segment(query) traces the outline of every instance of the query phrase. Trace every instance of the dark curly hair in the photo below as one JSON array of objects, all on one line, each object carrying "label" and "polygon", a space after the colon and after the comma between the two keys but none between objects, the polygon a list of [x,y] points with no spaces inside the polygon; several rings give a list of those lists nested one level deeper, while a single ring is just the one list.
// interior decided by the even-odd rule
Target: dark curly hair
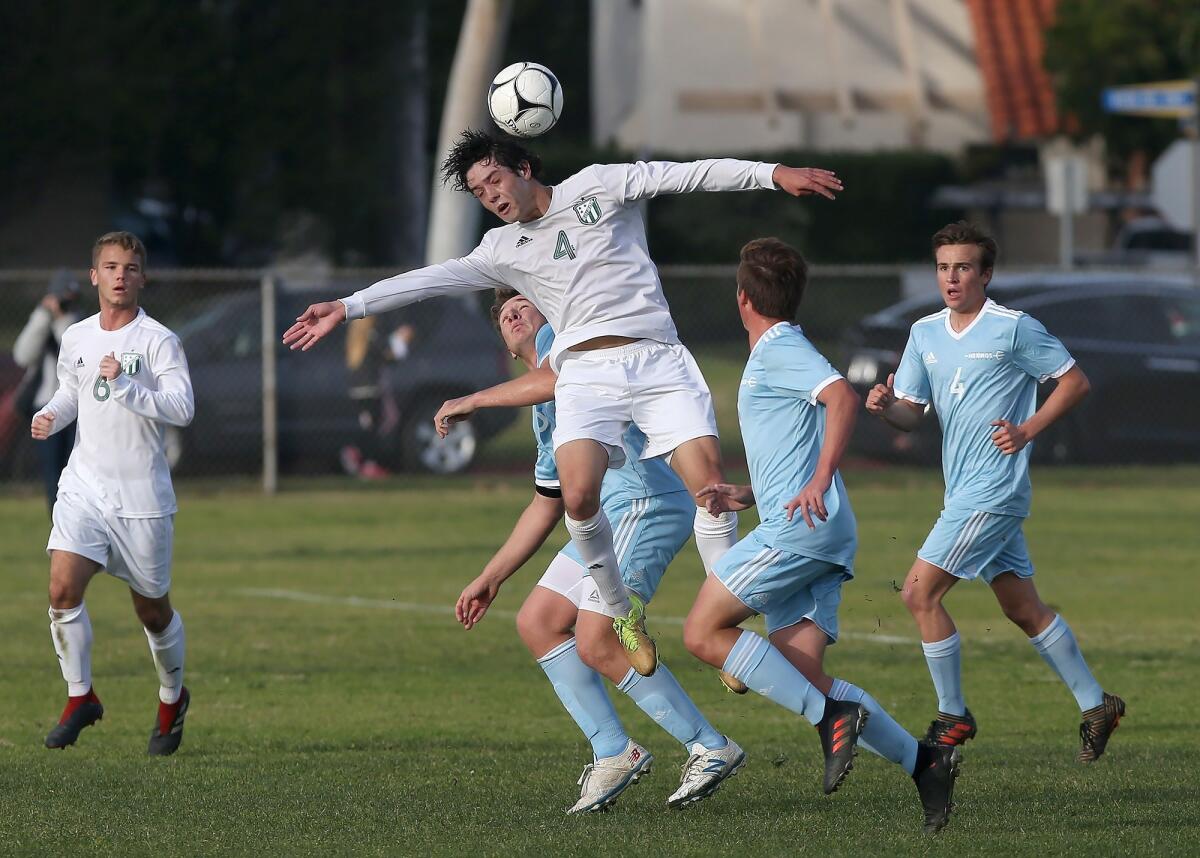
[{"label": "dark curly hair", "polygon": [[523,163],[528,163],[532,177],[538,177],[542,167],[541,159],[507,136],[501,136],[477,129],[468,129],[461,134],[441,165],[442,184],[450,184],[455,191],[469,192],[466,175],[471,166],[481,161],[489,161],[517,172]]}]

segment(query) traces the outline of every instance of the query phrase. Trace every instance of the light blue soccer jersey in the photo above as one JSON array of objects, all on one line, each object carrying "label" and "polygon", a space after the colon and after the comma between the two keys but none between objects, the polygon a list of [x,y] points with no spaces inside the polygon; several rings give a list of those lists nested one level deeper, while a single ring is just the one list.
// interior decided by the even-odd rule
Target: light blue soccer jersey
[{"label": "light blue soccer jersey", "polygon": [[[626,451],[626,463],[620,468],[607,470],[601,486],[601,499],[606,506],[614,501],[641,499],[687,490],[682,481],[662,458],[643,460],[639,458],[647,443],[646,436],[632,423],[623,436],[623,445]],[[552,401],[533,406],[533,429],[537,445],[537,460],[535,466],[535,481],[538,486],[559,488],[559,479],[553,453],[553,432],[555,424],[555,403]],[[554,332],[549,324],[544,324],[537,334],[535,341],[539,366],[550,353],[554,340]]]},{"label": "light blue soccer jersey", "polygon": [[992,443],[993,420],[1004,419],[1019,425],[1036,411],[1036,383],[1061,376],[1075,364],[1066,348],[1035,319],[1019,311],[1010,310],[988,299],[977,317],[961,333],[951,330],[949,308],[916,321],[912,328],[894,383],[896,396],[921,404],[932,403],[942,427],[945,505],[1026,517],[1029,513],[1031,489],[1027,468],[1032,445],[1013,455],[1005,455]]},{"label": "light blue soccer jersey", "polygon": [[818,462],[825,432],[825,409],[816,399],[823,388],[842,377],[797,328],[783,321],[764,333],[752,350],[741,380],[738,398],[738,413],[761,524],[756,532],[767,546],[852,568],[857,543],[856,522],[840,473],[836,473],[824,500],[828,515],[827,522],[814,519],[815,529],[810,530],[799,512],[788,522],[784,508],[811,480]]}]

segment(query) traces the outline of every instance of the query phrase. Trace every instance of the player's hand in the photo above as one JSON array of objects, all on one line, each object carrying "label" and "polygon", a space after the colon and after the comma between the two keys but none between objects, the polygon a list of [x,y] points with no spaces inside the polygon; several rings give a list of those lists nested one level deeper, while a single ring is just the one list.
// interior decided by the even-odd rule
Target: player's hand
[{"label": "player's hand", "polygon": [[792,520],[798,509],[810,530],[815,528],[813,516],[823,522],[827,520],[828,514],[825,506],[823,497],[831,485],[830,481],[815,479],[804,487],[799,494],[784,506],[788,521]]},{"label": "player's hand", "polygon": [[999,419],[991,422],[991,426],[998,427],[991,437],[992,441],[999,450],[1006,455],[1012,455],[1023,449],[1030,442],[1030,437],[1023,427],[1004,419]]},{"label": "player's hand", "polygon": [[340,301],[335,301],[312,304],[298,317],[295,323],[283,335],[283,343],[293,350],[299,349],[306,351],[345,320],[345,305]]},{"label": "player's hand", "polygon": [[832,200],[836,198],[835,194],[843,190],[843,185],[834,172],[818,168],[803,168],[789,167],[779,164],[773,171],[772,178],[775,184],[782,190],[794,196],[801,196],[818,194]]},{"label": "player's hand", "polygon": [[499,584],[489,578],[481,575],[465,588],[460,595],[455,607],[456,618],[468,631],[475,626],[483,617],[498,593]]},{"label": "player's hand", "polygon": [[712,515],[718,515],[724,512],[745,510],[754,504],[754,496],[750,486],[743,486],[721,483],[706,486],[696,493],[696,499],[704,501],[707,512]]},{"label": "player's hand", "polygon": [[865,403],[865,407],[868,412],[878,416],[883,414],[896,400],[894,392],[894,383],[895,373],[890,373],[885,384],[876,384],[868,393]]},{"label": "player's hand", "polygon": [[439,437],[446,438],[450,431],[452,424],[468,420],[477,408],[472,404],[470,395],[445,401],[434,417],[434,427]]},{"label": "player's hand", "polygon": [[100,376],[109,381],[113,380],[122,373],[122,368],[120,363],[115,357],[115,352],[110,352],[110,354],[102,358],[98,367]]},{"label": "player's hand", "polygon": [[35,415],[32,420],[31,425],[31,435],[34,440],[45,440],[52,434],[55,415],[49,412],[43,412]]}]

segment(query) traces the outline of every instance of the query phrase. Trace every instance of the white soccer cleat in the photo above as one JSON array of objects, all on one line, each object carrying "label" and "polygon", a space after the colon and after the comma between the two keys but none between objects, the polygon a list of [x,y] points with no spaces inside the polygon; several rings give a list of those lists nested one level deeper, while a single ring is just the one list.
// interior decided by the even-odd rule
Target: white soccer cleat
[{"label": "white soccer cleat", "polygon": [[653,756],[644,748],[630,739],[623,752],[615,756],[599,759],[586,766],[578,782],[581,787],[580,800],[568,810],[568,814],[602,811],[611,806],[625,789],[650,772]]},{"label": "white soccer cleat", "polygon": [[692,746],[690,756],[683,766],[680,787],[668,798],[668,806],[678,808],[702,800],[713,794],[726,779],[734,775],[746,764],[746,753],[732,740],[727,737],[726,747],[715,750],[708,750],[698,743]]}]

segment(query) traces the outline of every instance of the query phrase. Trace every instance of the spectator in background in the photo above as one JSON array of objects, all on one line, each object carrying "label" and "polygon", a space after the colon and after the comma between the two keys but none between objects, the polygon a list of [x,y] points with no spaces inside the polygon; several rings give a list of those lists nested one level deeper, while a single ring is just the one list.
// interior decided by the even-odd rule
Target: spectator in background
[{"label": "spectator in background", "polygon": [[[61,339],[65,330],[80,319],[75,307],[81,291],[80,283],[63,269],[52,277],[46,294],[32,313],[13,345],[13,360],[26,370],[17,392],[15,408],[28,420],[51,400],[58,388],[57,363]],[[72,424],[44,440],[35,442],[49,508],[53,510],[59,478],[74,445],[75,428]]]},{"label": "spectator in background", "polygon": [[349,475],[367,479],[378,479],[388,476],[388,470],[379,462],[386,457],[388,445],[392,443],[391,437],[399,426],[400,412],[392,392],[391,364],[406,359],[416,331],[411,324],[402,324],[385,337],[377,330],[374,317],[352,321],[348,328],[346,342],[346,366],[349,378],[348,396],[356,403],[361,432],[357,444],[343,447],[340,454],[342,467]]}]

